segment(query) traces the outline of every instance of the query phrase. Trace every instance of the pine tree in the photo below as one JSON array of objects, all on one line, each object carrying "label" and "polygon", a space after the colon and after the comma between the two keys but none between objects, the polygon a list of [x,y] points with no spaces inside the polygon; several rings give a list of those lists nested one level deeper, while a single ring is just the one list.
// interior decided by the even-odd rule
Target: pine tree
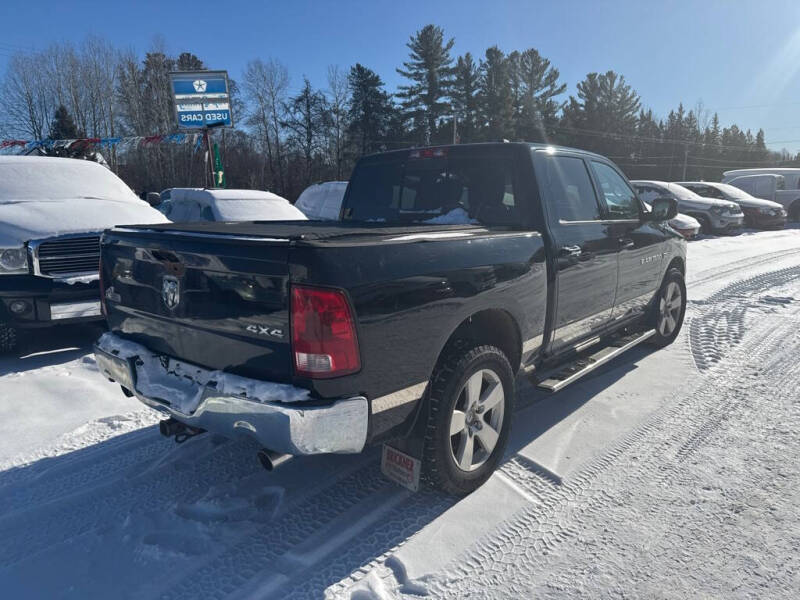
[{"label": "pine tree", "polygon": [[577,97],[571,96],[568,103],[564,108],[562,120],[571,144],[612,156],[624,154],[626,149],[630,147],[630,136],[635,133],[640,103],[639,96],[626,82],[624,77],[611,70],[603,74],[590,73],[577,86]]},{"label": "pine tree", "polygon": [[79,131],[66,107],[62,103],[56,110],[50,125],[49,139],[56,140],[60,140],[82,138],[83,134]]},{"label": "pine tree", "polygon": [[511,53],[514,57],[511,62],[515,66],[512,72],[514,76],[513,80],[518,80],[518,89],[515,99],[515,129],[517,138],[528,141],[547,142],[552,138],[557,121],[557,115],[563,104],[555,99],[566,91],[566,84],[559,83],[560,72],[551,65],[549,60],[542,57],[536,49],[531,48],[521,53]]},{"label": "pine tree", "polygon": [[479,95],[482,124],[485,128],[485,138],[491,140],[499,140],[513,137],[514,130],[513,123],[514,112],[509,63],[503,52],[496,45],[486,50],[485,57],[480,66],[480,86]]},{"label": "pine tree", "polygon": [[453,84],[451,94],[453,109],[458,120],[459,141],[464,142],[475,141],[477,131],[479,74],[478,67],[468,51],[465,55],[459,57],[455,66]]},{"label": "pine tree", "polygon": [[393,116],[394,109],[389,96],[383,88],[384,84],[378,74],[358,63],[350,69],[348,81],[351,97],[349,109],[349,132],[358,149],[359,155],[363,155],[373,151],[377,148]]},{"label": "pine tree", "polygon": [[174,68],[179,71],[193,71],[204,70],[206,68],[202,60],[198,58],[195,54],[188,52],[183,52],[178,57]]},{"label": "pine tree", "polygon": [[453,73],[450,51],[454,43],[452,38],[445,42],[443,30],[439,26],[427,25],[410,37],[407,46],[410,51],[410,60],[403,63],[403,68],[398,68],[397,73],[410,80],[411,84],[399,86],[398,97],[402,98],[402,107],[424,125],[424,130],[420,132],[420,141],[429,144],[436,133],[439,119],[451,110],[447,100],[451,90]]}]

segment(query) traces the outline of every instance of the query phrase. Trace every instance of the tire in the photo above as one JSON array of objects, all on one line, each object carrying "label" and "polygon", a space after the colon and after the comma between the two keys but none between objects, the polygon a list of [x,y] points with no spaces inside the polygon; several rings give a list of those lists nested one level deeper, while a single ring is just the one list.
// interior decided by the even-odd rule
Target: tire
[{"label": "tire", "polygon": [[17,336],[16,329],[9,324],[0,322],[0,353],[4,353],[12,351],[17,346]]},{"label": "tire", "polygon": [[[656,346],[661,347],[669,345],[675,340],[680,332],[685,315],[687,299],[685,281],[681,271],[675,268],[670,268],[667,273],[656,295],[651,311],[650,324],[656,333],[647,341]],[[680,297],[676,298],[678,292]]]},{"label": "tire", "polygon": [[788,212],[788,220],[792,222],[800,222],[800,199],[794,201],[790,206]]},{"label": "tire", "polygon": [[[503,456],[508,440],[514,396],[514,374],[505,353],[493,346],[467,347],[455,344],[442,359],[432,378],[428,398],[429,408],[425,434],[422,468],[422,478],[429,485],[450,494],[465,495],[473,491],[485,482],[496,468]],[[483,408],[487,402],[492,402],[491,408]]]},{"label": "tire", "polygon": [[707,216],[699,215],[694,217],[700,222],[701,226],[701,233],[708,235],[713,235],[713,228],[710,220]]}]

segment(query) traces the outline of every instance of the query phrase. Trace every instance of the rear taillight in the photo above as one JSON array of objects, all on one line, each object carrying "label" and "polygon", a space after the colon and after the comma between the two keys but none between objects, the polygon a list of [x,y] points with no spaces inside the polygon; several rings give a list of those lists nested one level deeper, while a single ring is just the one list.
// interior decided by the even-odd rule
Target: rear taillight
[{"label": "rear taillight", "polygon": [[292,340],[295,371],[297,375],[315,378],[335,377],[360,371],[360,359],[354,319],[346,296],[342,291],[293,285],[291,293]]}]

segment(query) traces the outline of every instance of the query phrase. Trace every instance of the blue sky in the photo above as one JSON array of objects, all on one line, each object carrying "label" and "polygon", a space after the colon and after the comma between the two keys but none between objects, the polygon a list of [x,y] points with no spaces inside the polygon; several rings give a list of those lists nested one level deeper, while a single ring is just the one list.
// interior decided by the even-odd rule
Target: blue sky
[{"label": "blue sky", "polygon": [[570,93],[587,72],[613,69],[623,74],[644,100],[662,118],[681,101],[691,108],[701,99],[708,110],[717,110],[724,125],[734,122],[745,128],[764,128],[769,146],[800,151],[800,1],[796,0],[592,1],[459,0],[455,1],[319,1],[209,2],[202,0],[187,2],[38,2],[6,0],[0,6],[0,21],[5,25],[0,44],[0,71],[12,52],[22,49],[39,49],[54,41],[80,41],[87,33],[100,34],[122,46],[145,52],[157,35],[162,35],[170,52],[194,51],[212,68],[227,69],[235,79],[251,58],[276,58],[288,66],[295,90],[306,74],[315,86],[324,86],[327,66],[334,63],[346,68],[358,61],[379,72],[391,90],[401,81],[395,70],[406,57],[408,36],[427,23],[439,24],[455,41],[454,52],[481,55],[487,47],[496,44],[505,51],[535,47],[559,69]]}]

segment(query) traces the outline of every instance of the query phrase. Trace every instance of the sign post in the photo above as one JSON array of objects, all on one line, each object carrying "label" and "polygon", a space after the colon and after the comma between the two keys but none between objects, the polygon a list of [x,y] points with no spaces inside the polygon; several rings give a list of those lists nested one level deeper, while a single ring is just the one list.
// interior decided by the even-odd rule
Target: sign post
[{"label": "sign post", "polygon": [[210,173],[212,186],[217,186],[216,177],[217,171],[224,172],[217,152],[213,149],[210,141],[209,130],[216,127],[233,127],[233,122],[227,73],[226,71],[181,71],[169,73],[178,129],[182,131],[193,131],[202,130],[206,154],[207,166],[206,173]]}]

